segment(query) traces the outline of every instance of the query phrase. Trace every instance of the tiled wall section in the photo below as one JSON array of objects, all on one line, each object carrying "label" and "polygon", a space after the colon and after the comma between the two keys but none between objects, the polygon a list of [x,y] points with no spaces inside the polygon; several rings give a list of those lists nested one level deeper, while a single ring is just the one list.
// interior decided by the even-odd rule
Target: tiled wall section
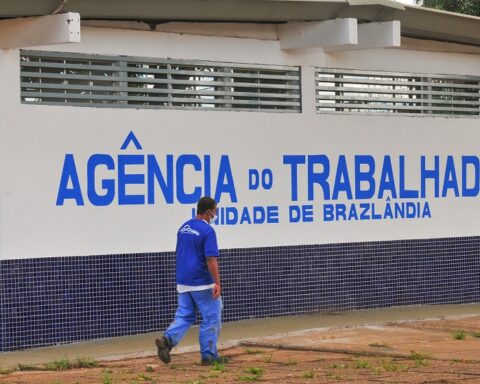
[{"label": "tiled wall section", "polygon": [[[480,302],[480,237],[458,238],[293,246],[222,250],[221,255],[221,271],[223,279],[224,321],[322,311],[338,311],[403,305]],[[2,261],[0,265],[1,277],[0,293],[1,339],[0,350],[7,351],[89,339],[125,335],[162,330],[171,320],[175,310],[174,253],[161,253],[50,258]]]}]

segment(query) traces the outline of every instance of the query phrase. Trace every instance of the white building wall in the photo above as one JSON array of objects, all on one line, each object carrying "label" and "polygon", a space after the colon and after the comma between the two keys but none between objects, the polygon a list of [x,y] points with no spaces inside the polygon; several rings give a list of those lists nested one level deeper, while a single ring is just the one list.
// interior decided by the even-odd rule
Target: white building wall
[{"label": "white building wall", "polygon": [[[161,168],[165,166],[165,155],[172,154],[176,160],[181,154],[211,155],[212,179],[216,178],[220,157],[227,154],[231,166],[238,202],[232,203],[226,194],[221,197],[220,206],[252,210],[254,206],[278,206],[279,223],[223,225],[217,230],[221,248],[238,248],[276,245],[313,244],[480,235],[480,196],[464,198],[454,196],[451,189],[445,198],[435,198],[430,185],[426,198],[412,200],[429,205],[431,217],[403,219],[359,220],[325,222],[322,215],[324,202],[319,186],[315,187],[315,201],[308,201],[306,195],[307,177],[304,165],[298,168],[299,200],[291,201],[291,168],[283,163],[283,155],[328,155],[334,169],[339,155],[346,155],[352,184],[355,155],[373,155],[378,168],[375,174],[379,179],[384,155],[391,155],[398,187],[399,156],[404,154],[406,162],[405,180],[408,189],[420,189],[420,157],[425,155],[432,165],[434,155],[440,156],[440,173],[443,181],[447,156],[453,156],[459,183],[462,156],[480,156],[480,119],[476,118],[455,118],[416,116],[373,116],[317,114],[314,109],[314,67],[324,67],[420,73],[471,75],[480,76],[480,55],[414,51],[398,49],[361,51],[325,55],[321,49],[282,52],[277,41],[190,35],[102,28],[84,27],[80,44],[35,48],[41,50],[230,62],[302,66],[303,113],[281,113],[66,107],[20,104],[19,50],[0,51],[1,106],[0,149],[0,259],[173,251],[177,227],[191,215],[192,205],[165,204],[158,188],[156,205],[119,206],[116,198],[110,206],[98,207],[89,204],[86,189],[86,164],[91,154],[109,154],[115,159],[118,154],[155,154]],[[81,207],[68,200],[63,206],[55,206],[64,159],[68,153],[74,154],[85,205]],[[271,169],[274,178],[271,190],[249,190],[248,185],[249,169]],[[289,205],[313,205],[314,222],[289,223]],[[203,185],[203,172],[194,172],[188,166],[185,170],[186,191]],[[144,148],[139,152],[131,146],[126,152],[119,149],[131,130]],[[146,186],[130,185],[127,193],[146,195]],[[385,199],[352,202],[375,204],[376,208],[385,207]],[[131,166],[128,172],[146,174],[145,166]],[[469,168],[468,179],[471,187],[478,175]],[[97,174],[116,179],[115,170]],[[352,204],[341,194],[337,203]]]}]

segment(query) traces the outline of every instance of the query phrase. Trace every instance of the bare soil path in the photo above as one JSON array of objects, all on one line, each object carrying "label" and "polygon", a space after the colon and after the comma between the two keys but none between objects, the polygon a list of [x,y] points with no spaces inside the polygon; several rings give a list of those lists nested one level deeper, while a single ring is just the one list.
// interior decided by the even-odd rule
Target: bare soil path
[{"label": "bare soil path", "polygon": [[175,354],[170,365],[162,365],[155,356],[109,362],[99,362],[96,367],[67,369],[58,371],[46,370],[44,366],[25,367],[36,370],[10,372],[5,370],[0,377],[0,383],[11,384],[136,384],[145,383],[212,384],[246,383],[250,382],[299,384],[304,383],[416,383],[421,384],[480,383],[480,315],[453,319],[389,323],[383,325],[320,329],[260,338],[222,352],[231,358],[230,364],[205,367],[198,364],[198,353]]}]

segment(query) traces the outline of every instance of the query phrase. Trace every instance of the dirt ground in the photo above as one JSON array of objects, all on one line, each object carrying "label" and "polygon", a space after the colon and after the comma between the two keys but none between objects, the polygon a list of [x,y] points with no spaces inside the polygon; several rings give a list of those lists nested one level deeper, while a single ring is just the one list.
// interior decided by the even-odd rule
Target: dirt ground
[{"label": "dirt ground", "polygon": [[128,359],[111,362],[99,362],[97,367],[68,369],[59,371],[41,370],[46,367],[22,367],[36,370],[5,372],[0,376],[0,383],[17,384],[114,384],[167,383],[190,384],[259,382],[268,383],[425,383],[480,383],[480,316],[472,316],[464,318],[393,323],[371,326],[321,329],[256,339],[242,345],[226,350],[222,354],[232,359],[228,364],[211,367],[198,365],[199,353],[174,354],[170,365],[164,365],[155,357]]}]

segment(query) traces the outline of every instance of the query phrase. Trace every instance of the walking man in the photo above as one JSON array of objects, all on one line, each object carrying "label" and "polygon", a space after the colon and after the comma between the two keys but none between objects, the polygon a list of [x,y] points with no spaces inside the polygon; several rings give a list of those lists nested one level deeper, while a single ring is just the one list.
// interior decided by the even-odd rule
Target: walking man
[{"label": "walking man", "polygon": [[177,234],[176,257],[176,277],[178,297],[178,307],[174,320],[161,337],[156,339],[157,352],[160,360],[166,364],[170,362],[170,350],[179,343],[188,329],[195,323],[197,310],[200,312],[202,319],[199,334],[199,339],[202,365],[210,365],[216,362],[226,362],[226,358],[218,356],[217,343],[221,327],[221,314],[222,308],[220,279],[217,258],[219,254],[215,230],[211,226],[216,219],[217,202],[209,197],[202,197],[197,204],[196,217],[188,221],[181,226]]}]

